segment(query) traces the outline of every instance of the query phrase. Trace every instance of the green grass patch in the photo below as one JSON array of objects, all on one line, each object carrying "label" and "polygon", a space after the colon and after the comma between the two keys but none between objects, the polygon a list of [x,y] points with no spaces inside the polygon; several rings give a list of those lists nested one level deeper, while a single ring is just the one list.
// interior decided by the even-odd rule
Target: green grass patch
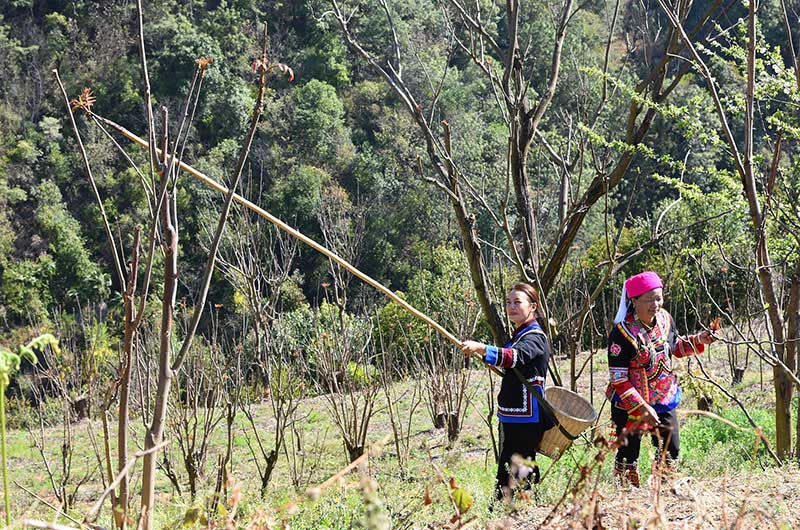
[{"label": "green grass patch", "polygon": [[[714,418],[703,416],[689,416],[681,429],[681,447],[682,459],[692,472],[708,475],[720,475],[732,471],[759,468],[763,465],[772,465],[772,460],[762,442],[756,446],[757,437],[755,431],[739,407],[722,410],[718,415],[740,427],[736,428]],[[768,411],[756,409],[749,411],[754,421],[763,431],[768,440],[774,440],[775,432],[774,414]]]}]

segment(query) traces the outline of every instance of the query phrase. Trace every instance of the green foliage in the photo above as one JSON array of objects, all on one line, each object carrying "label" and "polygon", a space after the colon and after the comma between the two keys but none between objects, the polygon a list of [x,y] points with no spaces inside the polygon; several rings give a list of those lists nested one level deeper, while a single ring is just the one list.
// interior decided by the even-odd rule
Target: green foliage
[{"label": "green foliage", "polygon": [[20,140],[14,149],[10,151],[9,155],[12,161],[32,163],[36,161],[41,154],[28,140]]},{"label": "green foliage", "polygon": [[37,358],[33,350],[40,350],[47,346],[51,346],[57,349],[57,340],[50,334],[44,334],[34,339],[26,345],[20,345],[16,351],[8,350],[0,346],[0,388],[4,392],[10,382],[10,378],[19,368],[22,360],[27,360],[32,363],[37,363]]},{"label": "green foliage", "polygon": [[299,355],[304,354],[305,350],[311,342],[314,335],[314,330],[309,324],[314,318],[311,308],[308,305],[304,304],[293,310],[281,313],[273,324],[273,331],[275,339],[280,343],[283,351],[287,352],[291,355]]},{"label": "green foliage", "polygon": [[336,88],[343,88],[350,84],[351,78],[348,64],[346,60],[346,50],[341,38],[336,32],[328,32],[315,35],[315,42],[304,50],[300,58],[302,67],[298,77],[302,79],[316,79],[324,82]]},{"label": "green foliage", "polygon": [[281,397],[286,400],[297,399],[302,399],[305,395],[305,387],[301,378],[297,377],[297,375],[291,368],[292,364],[279,361],[274,361],[274,365],[269,374],[269,388],[272,395],[277,397]]},{"label": "green foliage", "polygon": [[441,246],[433,250],[430,270],[422,269],[409,281],[408,297],[410,304],[429,312],[432,317],[440,319],[443,324],[454,327],[464,315],[464,310],[477,312],[477,301],[476,296],[471,286],[465,258],[461,252],[451,247]]},{"label": "green foliage", "polygon": [[342,164],[352,157],[352,147],[344,123],[344,110],[342,102],[338,97],[334,87],[322,81],[313,79],[293,92],[294,132],[296,147],[301,158],[310,162]]},{"label": "green foliage", "polygon": [[[29,397],[10,395],[6,402],[7,430],[18,430],[28,432],[26,430],[39,428],[42,424],[47,427],[54,427],[60,425],[63,421],[64,412],[62,403],[55,399],[46,400],[34,406],[30,402]],[[30,388],[32,383],[27,375],[18,374],[14,379],[20,383],[20,388]]]},{"label": "green foliage", "polygon": [[294,274],[279,286],[279,306],[282,311],[290,312],[308,304],[307,300],[300,287],[302,280],[299,274]]},{"label": "green foliage", "polygon": [[[397,292],[401,298],[405,299],[414,307],[422,311],[449,330],[460,330],[468,322],[475,320],[478,314],[478,304],[471,286],[464,256],[456,249],[444,245],[433,249],[430,266],[417,271],[410,280],[408,294]],[[420,353],[433,339],[434,331],[426,324],[393,301],[388,301],[379,311],[376,317],[383,349],[394,348],[399,359],[405,359]]]},{"label": "green foliage", "polygon": [[691,396],[698,401],[704,399],[708,403],[724,403],[726,398],[722,392],[718,388],[708,381],[702,378],[693,376],[694,374],[681,379],[681,389],[684,396]]},{"label": "green foliage", "polygon": [[62,201],[61,193],[54,183],[47,181],[36,188],[34,194],[39,202],[35,217],[36,221],[46,236],[50,239],[49,250],[54,255],[55,272],[51,280],[51,287],[60,298],[68,300],[79,299],[99,300],[108,295],[110,284],[110,276],[102,270],[86,249],[81,233],[81,228],[77,221],[68,213]]},{"label": "green foliage", "polygon": [[[389,301],[378,312],[377,317],[380,334],[380,339],[384,348],[395,348],[402,353],[410,353],[431,340],[431,333],[427,325],[408,313],[403,307],[393,301]],[[401,292],[395,292],[399,296],[405,300],[406,296]]]},{"label": "green foliage", "polygon": [[[681,430],[681,441],[682,459],[690,463],[692,467],[701,466],[703,473],[719,474],[752,466],[757,466],[757,462],[767,462],[770,458],[762,443],[758,440],[755,430],[749,424],[743,412],[737,408],[727,408],[720,412],[721,417],[739,427],[734,427],[718,420],[702,416],[689,419]],[[762,428],[767,439],[774,439],[775,424],[773,415],[767,410],[750,409],[754,422]]]},{"label": "green foliage", "polygon": [[326,171],[312,166],[301,165],[295,168],[283,178],[275,182],[270,193],[271,210],[279,217],[290,222],[302,232],[318,232],[315,228],[318,210],[324,188],[330,183],[331,177]]},{"label": "green foliage", "polygon": [[183,528],[189,528],[206,527],[208,524],[208,520],[204,508],[198,505],[194,505],[187,509],[185,513],[181,524]]},{"label": "green foliage", "polygon": [[77,373],[75,378],[79,383],[79,388],[75,388],[75,392],[87,392],[90,385],[108,377],[108,368],[116,359],[117,353],[121,348],[120,337],[112,335],[112,331],[109,327],[109,323],[95,319],[85,319],[79,329],[83,339],[82,347],[68,355],[55,355],[56,362],[65,366],[69,366]]},{"label": "green foliage", "polygon": [[355,387],[363,387],[378,382],[380,378],[380,374],[379,369],[372,365],[349,361],[346,366],[346,370],[345,371],[348,378],[354,383]]},{"label": "green foliage", "polygon": [[48,255],[44,255],[35,260],[24,260],[14,263],[7,264],[3,270],[1,291],[3,307],[12,315],[25,319],[44,321],[48,318],[48,309],[54,302],[49,286],[56,272],[56,265],[53,259]]},{"label": "green foliage", "polygon": [[166,95],[180,94],[191,80],[195,69],[195,60],[200,57],[213,57],[217,60],[223,57],[218,39],[214,36],[205,33],[187,17],[181,14],[171,14],[161,17],[154,23],[147,26],[148,32],[146,37],[153,51],[150,55],[150,68],[151,76],[154,81],[154,90],[156,97],[160,99]]},{"label": "green foliage", "polygon": [[238,138],[243,136],[247,129],[255,100],[255,96],[248,84],[239,79],[213,75],[213,69],[209,76],[206,100],[199,118],[198,129],[212,142],[228,138]]}]

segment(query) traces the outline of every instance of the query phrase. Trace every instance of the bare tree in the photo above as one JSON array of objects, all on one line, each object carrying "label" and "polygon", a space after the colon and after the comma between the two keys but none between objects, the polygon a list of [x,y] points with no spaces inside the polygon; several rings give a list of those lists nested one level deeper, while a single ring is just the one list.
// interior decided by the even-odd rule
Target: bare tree
[{"label": "bare tree", "polygon": [[[779,130],[772,147],[773,154],[770,167],[763,171],[756,166],[754,155],[756,126],[756,67],[759,36],[757,32],[757,16],[758,4],[754,1],[748,4],[747,35],[744,47],[746,83],[744,89],[744,120],[742,134],[738,139],[731,124],[733,117],[723,103],[720,93],[723,88],[713,75],[707,63],[694,44],[690,32],[686,30],[679,10],[660,0],[659,4],[686,47],[689,62],[703,77],[722,129],[723,137],[733,165],[740,179],[743,193],[747,202],[753,237],[753,251],[763,310],[769,321],[768,333],[772,351],[768,355],[773,371],[776,405],[776,451],[783,458],[791,453],[791,406],[793,391],[798,377],[794,374],[797,362],[797,319],[800,297],[790,295],[784,304],[781,298],[780,280],[768,246],[769,237],[767,226],[770,202],[778,175],[782,148],[781,134]],[[800,278],[796,273],[788,278],[789,293],[798,293]],[[766,198],[762,198],[759,188],[766,174]],[[790,53],[795,56],[793,45]]]},{"label": "bare tree", "polygon": [[[392,90],[417,125],[424,142],[433,176],[424,178],[444,193],[453,208],[475,291],[496,343],[503,343],[510,332],[495,301],[502,295],[492,280],[487,260],[486,241],[493,239],[480,232],[474,220],[477,213],[490,216],[495,230],[506,237],[506,261],[515,267],[519,276],[540,286],[543,296],[551,292],[589,210],[619,184],[631,166],[657,114],[657,105],[666,100],[689,69],[682,66],[676,69],[670,67],[684,46],[675,29],[653,39],[649,55],[652,59],[631,92],[628,113],[609,128],[624,131],[622,142],[628,146],[614,159],[612,150],[591,146],[608,95],[607,78],[618,7],[612,17],[602,69],[602,99],[580,107],[565,122],[589,124],[582,132],[569,125],[567,145],[560,149],[549,144],[539,129],[557,91],[566,36],[577,9],[572,0],[554,3],[551,7],[552,34],[544,58],[524,42],[532,36],[521,35],[522,1],[507,1],[504,8],[493,6],[483,13],[481,4],[468,5],[457,0],[442,2],[444,23],[448,29],[449,48],[465,53],[490,86],[507,132],[508,143],[501,147],[505,166],[499,173],[499,198],[492,199],[463,163],[451,129],[459,125],[435,119],[443,115],[439,98],[450,64],[449,55],[442,67],[446,73],[438,80],[427,78],[411,80],[404,76],[403,57],[414,51],[401,49],[390,4],[385,0],[378,1],[386,15],[392,41],[386,46],[391,52],[384,58],[370,52],[355,31],[351,11],[342,1],[331,0],[331,13],[339,25],[346,43]],[[537,217],[536,196],[531,192],[530,159],[533,145],[539,144],[562,176],[558,188],[560,219],[556,230],[546,235],[542,231],[542,219]],[[716,0],[696,20],[691,35],[699,37],[722,3]],[[549,66],[539,86],[532,83],[532,65],[546,60]],[[587,159],[595,175],[585,184],[581,179]],[[679,12],[682,20],[689,16],[690,5],[685,2]],[[505,28],[496,28],[489,21],[504,20]],[[427,93],[414,87],[430,87]]]},{"label": "bare tree", "polygon": [[169,409],[168,420],[169,431],[176,439],[187,481],[191,500],[197,499],[198,483],[204,479],[211,439],[216,428],[225,417],[225,409],[223,405],[223,395],[227,390],[224,377],[225,371],[219,350],[202,343],[197,347],[194,355],[188,358],[178,373],[172,389],[172,405]]},{"label": "bare tree", "polygon": [[[85,469],[82,475],[76,477],[74,434],[76,414],[70,398],[69,373],[70,367],[55,359],[50,348],[42,350],[41,370],[37,367],[39,381],[48,381],[48,385],[36,384],[31,386],[34,398],[38,402],[37,413],[39,421],[38,430],[28,424],[28,431],[41,459],[48,477],[52,491],[64,511],[68,511],[74,505],[79,489],[94,479],[98,470],[97,463],[91,462],[88,455],[81,455]],[[60,427],[61,431],[58,446],[58,451],[54,451],[50,445],[52,439],[45,431],[46,421],[44,408],[47,398],[46,389],[55,394],[61,408]],[[53,452],[57,453],[57,465],[53,461]],[[62,344],[62,350],[70,346],[67,344]]]},{"label": "bare tree", "polygon": [[381,387],[380,377],[376,366],[377,356],[371,320],[345,314],[332,304],[326,304],[320,310],[321,314],[315,324],[317,336],[310,350],[313,357],[316,386],[325,400],[332,418],[339,431],[345,451],[350,461],[360,457],[366,449],[366,440],[370,422],[377,411],[377,400]]},{"label": "bare tree", "polygon": [[[278,314],[281,294],[290,280],[293,271],[292,267],[297,255],[297,240],[281,232],[262,218],[243,208],[232,211],[230,236],[226,237],[217,259],[218,265],[231,285],[245,297],[254,335],[253,342],[256,348],[255,363],[265,363],[267,352],[265,348],[270,342],[269,337],[271,326]],[[264,193],[260,186],[251,175],[243,187],[243,197],[249,197],[254,199]],[[266,364],[262,368],[262,373],[266,371]]]},{"label": "bare tree", "polygon": [[260,487],[261,498],[266,498],[269,484],[278,461],[279,455],[287,450],[286,445],[287,433],[294,429],[297,421],[297,411],[300,401],[302,386],[298,384],[300,378],[293,367],[279,358],[279,356],[273,356],[267,362],[269,373],[269,393],[268,397],[273,415],[270,427],[272,431],[272,443],[269,450],[265,444],[265,440],[262,434],[264,428],[254,416],[252,409],[249,405],[243,409],[251,429],[246,435],[246,440],[251,453],[255,461],[261,482]]},{"label": "bare tree", "polygon": [[[394,445],[401,477],[405,479],[408,475],[407,463],[410,455],[413,426],[415,414],[422,402],[423,396],[423,381],[419,380],[414,373],[409,373],[408,367],[410,363],[398,351],[397,343],[391,337],[385,337],[380,331],[382,326],[378,325],[378,331],[380,366],[380,378],[390,424],[392,428]],[[406,331],[401,327],[401,334]]]},{"label": "bare tree", "polygon": [[419,373],[424,374],[426,406],[436,428],[446,428],[448,441],[452,443],[457,440],[463,425],[463,420],[477,390],[477,386],[470,385],[475,372],[471,370],[464,370],[464,354],[437,336],[432,336],[419,349]]},{"label": "bare tree", "polygon": [[[244,346],[242,341],[236,339],[236,335],[230,336],[215,331],[212,343],[217,348],[222,348],[222,352],[218,354],[218,358],[222,359],[223,369],[220,375],[222,383],[221,388],[220,405],[224,407],[224,415],[226,438],[225,450],[224,454],[219,456],[217,467],[217,475],[214,489],[215,503],[221,502],[227,494],[227,488],[232,472],[232,460],[237,416],[251,397],[248,391],[248,380],[245,368]],[[219,330],[219,318],[217,318],[214,329]],[[243,325],[243,336],[246,332],[247,326]]]},{"label": "bare tree", "polygon": [[303,494],[314,481],[321,464],[321,458],[328,435],[327,428],[322,434],[317,430],[310,432],[304,432],[299,426],[306,415],[299,415],[296,422],[287,432],[286,441],[283,446],[288,465],[291,484],[297,494]]},{"label": "bare tree", "polygon": [[[369,424],[376,411],[376,403],[380,388],[380,378],[376,369],[377,353],[373,336],[374,324],[369,318],[348,314],[348,296],[351,277],[335,260],[328,258],[331,281],[323,283],[325,300],[316,313],[314,325],[315,340],[309,349],[312,359],[303,359],[308,374],[316,373],[315,381],[318,389],[324,396],[332,417],[340,433],[345,451],[351,462],[364,454]],[[350,264],[357,264],[364,232],[364,218],[362,209],[351,203],[344,189],[332,183],[322,197],[317,216],[326,246]]]}]

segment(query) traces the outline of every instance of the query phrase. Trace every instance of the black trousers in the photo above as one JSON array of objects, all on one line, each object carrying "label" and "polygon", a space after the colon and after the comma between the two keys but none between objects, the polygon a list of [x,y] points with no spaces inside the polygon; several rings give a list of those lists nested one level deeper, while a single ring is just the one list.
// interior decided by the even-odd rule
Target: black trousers
[{"label": "black trousers", "polygon": [[[650,434],[653,444],[659,452],[667,451],[667,460],[677,461],[679,450],[679,426],[677,414],[677,409],[666,412],[658,412],[660,425]],[[640,452],[642,433],[628,433],[626,443],[619,448],[616,457],[616,464],[626,464],[632,468],[637,463]],[[616,434],[620,435],[628,419],[628,412],[612,405],[612,419],[616,426]]]},{"label": "black trousers", "polygon": [[495,494],[497,499],[501,500],[508,494],[515,484],[521,481],[526,483],[528,487],[539,480],[539,470],[535,466],[531,475],[527,476],[522,476],[527,470],[518,468],[512,464],[512,456],[516,454],[531,461],[535,458],[536,451],[539,447],[546,425],[539,423],[508,423],[500,422],[500,452],[496,479]]}]

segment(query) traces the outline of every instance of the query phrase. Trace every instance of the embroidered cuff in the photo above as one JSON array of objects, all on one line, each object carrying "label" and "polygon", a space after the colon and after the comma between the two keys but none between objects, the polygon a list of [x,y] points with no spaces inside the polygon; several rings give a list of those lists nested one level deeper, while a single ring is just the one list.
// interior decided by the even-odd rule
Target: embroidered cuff
[{"label": "embroidered cuff", "polygon": [[621,400],[622,408],[626,409],[629,413],[635,410],[645,402],[645,401],[639,392],[632,386],[627,390],[621,394],[619,396]]},{"label": "embroidered cuff", "polygon": [[490,345],[486,345],[485,349],[485,353],[483,357],[483,360],[486,364],[495,365],[497,364],[498,353],[499,349],[495,346]]},{"label": "embroidered cuff", "polygon": [[691,336],[679,339],[674,353],[675,357],[680,358],[703,353],[706,345],[699,340],[699,335],[691,335]]},{"label": "embroidered cuff", "polygon": [[705,347],[706,345],[700,341],[700,335],[699,334],[691,336],[691,341],[694,348],[693,354],[700,354],[704,353]]}]

